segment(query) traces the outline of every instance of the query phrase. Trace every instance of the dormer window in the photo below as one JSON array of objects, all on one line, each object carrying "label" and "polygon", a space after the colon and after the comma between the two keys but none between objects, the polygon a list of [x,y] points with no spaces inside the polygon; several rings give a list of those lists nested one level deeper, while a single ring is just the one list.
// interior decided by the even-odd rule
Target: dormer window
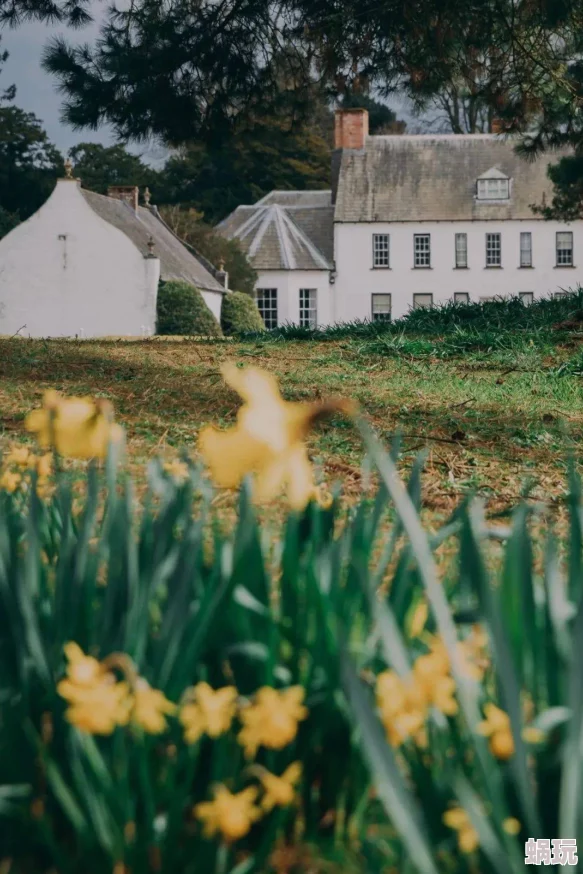
[{"label": "dormer window", "polygon": [[478,200],[491,201],[508,200],[510,196],[510,179],[501,171],[497,168],[492,168],[486,173],[477,179],[477,187],[476,192]]}]

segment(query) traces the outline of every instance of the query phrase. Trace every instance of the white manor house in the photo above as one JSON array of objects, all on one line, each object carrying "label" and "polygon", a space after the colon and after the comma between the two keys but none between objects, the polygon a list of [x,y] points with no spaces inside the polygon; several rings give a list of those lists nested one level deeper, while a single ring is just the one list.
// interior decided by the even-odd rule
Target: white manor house
[{"label": "white manor house", "polygon": [[240,206],[218,227],[225,236],[238,239],[258,273],[256,300],[268,329],[289,322],[307,326],[319,326],[355,320],[399,318],[411,309],[451,301],[487,301],[499,296],[521,296],[524,302],[574,289],[583,279],[583,223],[546,221],[532,209],[551,200],[553,187],[547,176],[548,163],[559,159],[560,153],[530,163],[515,154],[515,140],[497,135],[411,135],[369,136],[367,110],[355,109],[336,112],[331,191],[273,191],[253,206]]}]

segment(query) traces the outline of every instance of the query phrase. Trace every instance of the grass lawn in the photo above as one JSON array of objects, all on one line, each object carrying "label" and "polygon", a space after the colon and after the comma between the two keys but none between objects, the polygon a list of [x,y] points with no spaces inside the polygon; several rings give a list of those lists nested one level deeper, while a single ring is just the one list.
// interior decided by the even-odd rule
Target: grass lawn
[{"label": "grass lawn", "polygon": [[[534,480],[533,496],[552,501],[564,493],[566,461],[571,450],[577,452],[583,431],[583,399],[578,364],[583,334],[574,326],[556,332],[508,334],[491,346],[484,340],[457,348],[455,336],[393,333],[387,337],[314,340],[207,342],[167,338],[141,341],[43,341],[14,338],[0,340],[0,451],[12,443],[29,440],[22,427],[25,413],[40,403],[43,391],[50,386],[70,395],[97,394],[113,401],[117,419],[126,427],[131,464],[138,482],[143,481],[144,463],[157,452],[173,458],[182,447],[194,453],[198,430],[207,422],[226,426],[233,421],[240,401],[223,383],[217,368],[224,359],[266,368],[277,376],[286,399],[306,400],[335,394],[358,399],[378,434],[387,442],[400,430],[403,435],[402,464],[407,465],[422,448],[428,451],[423,503],[429,513],[443,518],[468,490],[478,490],[487,498],[489,511],[497,511],[516,502],[525,483]],[[352,425],[338,418],[321,427],[309,442],[312,456],[327,483],[341,480],[348,499],[361,490],[362,447]],[[218,499],[230,506],[229,496]]]}]

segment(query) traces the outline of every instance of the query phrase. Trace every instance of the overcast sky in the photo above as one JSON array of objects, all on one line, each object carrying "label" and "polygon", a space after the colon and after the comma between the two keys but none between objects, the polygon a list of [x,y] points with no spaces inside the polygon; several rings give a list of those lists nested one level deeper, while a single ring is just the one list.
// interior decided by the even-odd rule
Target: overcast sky
[{"label": "overcast sky", "polygon": [[[91,11],[95,19],[93,24],[79,31],[58,27],[51,27],[46,24],[36,22],[24,24],[14,30],[6,28],[1,30],[3,49],[9,51],[9,57],[3,69],[0,85],[2,89],[13,83],[17,86],[16,105],[35,114],[41,121],[51,141],[64,153],[78,142],[97,142],[107,145],[115,141],[110,129],[105,126],[97,131],[86,130],[74,131],[60,120],[61,97],[57,92],[55,79],[41,69],[40,59],[43,49],[52,36],[63,33],[70,42],[91,43],[98,34],[100,15],[104,14],[107,6],[96,0],[92,0]],[[160,149],[153,145],[149,148],[142,146],[130,149],[142,153],[146,159],[157,163],[164,156]],[[391,104],[398,112],[400,116],[412,122],[406,107],[392,99]]]}]

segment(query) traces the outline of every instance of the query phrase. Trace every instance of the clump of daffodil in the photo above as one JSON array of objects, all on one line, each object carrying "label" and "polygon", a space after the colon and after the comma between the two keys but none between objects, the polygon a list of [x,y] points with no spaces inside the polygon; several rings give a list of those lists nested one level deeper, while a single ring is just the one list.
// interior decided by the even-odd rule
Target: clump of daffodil
[{"label": "clump of daffodil", "polygon": [[270,749],[282,749],[293,741],[297,735],[298,723],[308,717],[308,710],[303,704],[305,692],[301,686],[294,686],[280,691],[269,687],[263,687],[257,691],[254,702],[242,708],[239,714],[243,727],[238,736],[239,743],[243,746],[247,758],[252,760],[260,746]]},{"label": "clump of daffodil", "polygon": [[424,726],[427,714],[427,703],[413,676],[401,678],[393,670],[388,670],[378,675],[376,683],[376,701],[380,716],[386,732],[389,743],[397,748],[409,738],[413,736],[422,746],[424,743]]},{"label": "clump of daffodil", "polygon": [[142,678],[137,678],[133,692],[131,718],[132,722],[142,728],[147,734],[160,734],[167,730],[168,726],[166,715],[172,715],[176,713],[177,709],[176,705],[169,701],[161,691],[154,689]]},{"label": "clump of daffodil", "polygon": [[44,395],[42,408],[34,410],[28,414],[25,423],[27,430],[36,435],[41,448],[54,448],[62,456],[85,459],[106,457],[109,442],[119,442],[123,437],[123,429],[112,421],[112,405],[104,399],[80,398],[75,397],[65,398],[54,390],[47,390]]},{"label": "clump of daffodil", "polygon": [[255,474],[254,497],[259,502],[272,500],[285,488],[292,509],[302,510],[310,500],[318,497],[312,469],[304,442],[315,422],[324,416],[337,412],[353,415],[356,408],[352,402],[340,399],[309,403],[283,401],[275,379],[271,374],[256,368],[239,369],[232,363],[225,363],[221,369],[225,382],[242,397],[244,404],[238,411],[236,427],[221,432],[213,427],[204,428],[200,433],[198,447],[214,481],[222,488],[237,488],[247,474]]},{"label": "clump of daffodil", "polygon": [[65,715],[68,721],[82,731],[93,734],[107,735],[112,733],[117,725],[127,725],[130,719],[131,707],[131,698],[129,685],[125,682],[118,682],[113,674],[100,662],[92,656],[85,655],[76,643],[72,642],[65,645],[65,653],[68,660],[67,675],[57,686],[57,693],[70,704]]},{"label": "clump of daffodil", "polygon": [[11,446],[10,450],[4,457],[3,462],[6,466],[15,465],[19,467],[26,468],[30,466],[30,459],[37,459],[27,446],[20,446],[15,444]]},{"label": "clump of daffodil", "polygon": [[482,735],[489,738],[489,745],[491,753],[497,758],[501,760],[508,760],[514,753],[515,748],[509,715],[492,703],[487,703],[484,707],[486,719],[478,724],[477,731]]},{"label": "clump of daffodil", "polygon": [[18,489],[22,482],[22,475],[18,472],[16,472],[7,469],[3,470],[0,470],[0,489],[12,494]]},{"label": "clump of daffodil", "polygon": [[458,806],[446,811],[443,817],[444,824],[457,832],[458,846],[462,852],[468,854],[474,852],[480,844],[478,833],[472,824],[468,813],[462,808]]},{"label": "clump of daffodil", "polygon": [[251,786],[236,794],[231,793],[224,785],[219,785],[213,789],[214,801],[198,803],[194,808],[194,816],[203,823],[203,832],[206,838],[211,838],[218,834],[228,843],[238,840],[248,834],[254,822],[261,818],[261,810],[255,805],[259,793],[257,787]]},{"label": "clump of daffodil", "polygon": [[294,762],[278,777],[261,766],[256,765],[251,769],[257,776],[261,784],[264,794],[261,800],[261,807],[267,814],[276,807],[288,807],[294,802],[296,795],[295,788],[302,775],[302,766],[300,762]]},{"label": "clump of daffodil", "polygon": [[183,697],[183,703],[180,709],[179,719],[184,728],[184,737],[186,742],[190,744],[195,743],[205,734],[214,739],[220,736],[229,730],[236,712],[236,704],[238,693],[236,687],[228,686],[215,690],[205,682],[200,682],[195,686],[187,689]]}]

